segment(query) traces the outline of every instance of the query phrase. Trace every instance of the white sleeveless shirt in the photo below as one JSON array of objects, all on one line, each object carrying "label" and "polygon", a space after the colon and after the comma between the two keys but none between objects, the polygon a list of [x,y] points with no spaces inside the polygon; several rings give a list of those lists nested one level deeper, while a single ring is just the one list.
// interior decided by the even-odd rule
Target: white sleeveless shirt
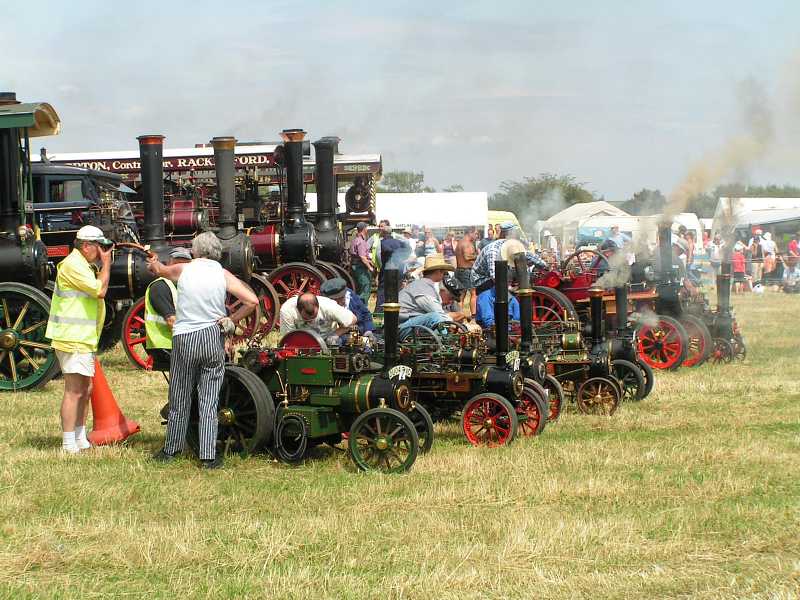
[{"label": "white sleeveless shirt", "polygon": [[176,320],[173,329],[173,335],[191,333],[209,327],[221,318],[227,316],[227,311],[225,303],[226,293],[226,284],[222,266],[218,262],[208,259],[195,259],[184,267],[177,283],[177,295]]}]

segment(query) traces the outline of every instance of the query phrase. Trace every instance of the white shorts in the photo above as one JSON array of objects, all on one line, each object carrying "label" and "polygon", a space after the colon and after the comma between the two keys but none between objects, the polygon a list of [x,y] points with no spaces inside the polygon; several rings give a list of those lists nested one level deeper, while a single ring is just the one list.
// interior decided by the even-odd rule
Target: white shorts
[{"label": "white shorts", "polygon": [[93,378],[95,371],[95,357],[94,353],[88,352],[66,352],[55,350],[56,356],[61,368],[62,373],[67,374],[78,374]]}]

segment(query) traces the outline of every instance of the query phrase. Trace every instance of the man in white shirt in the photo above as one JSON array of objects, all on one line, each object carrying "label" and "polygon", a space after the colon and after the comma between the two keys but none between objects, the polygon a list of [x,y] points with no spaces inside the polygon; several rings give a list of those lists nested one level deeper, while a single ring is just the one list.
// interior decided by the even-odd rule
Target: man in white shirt
[{"label": "man in white shirt", "polygon": [[352,327],[357,325],[357,317],[352,312],[340,305],[335,300],[322,296],[316,296],[311,293],[306,293],[292,297],[283,304],[280,311],[280,332],[281,336],[294,330],[303,329],[315,331],[326,341],[338,343],[339,336],[343,335]]}]

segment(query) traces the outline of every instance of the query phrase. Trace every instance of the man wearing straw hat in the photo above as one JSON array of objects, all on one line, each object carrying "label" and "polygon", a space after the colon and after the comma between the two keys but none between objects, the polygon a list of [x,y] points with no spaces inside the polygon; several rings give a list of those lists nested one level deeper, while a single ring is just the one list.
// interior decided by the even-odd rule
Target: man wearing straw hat
[{"label": "man wearing straw hat", "polygon": [[399,297],[400,311],[400,334],[414,326],[433,327],[440,322],[453,321],[462,321],[466,317],[460,312],[446,312],[443,307],[438,287],[447,273],[453,271],[454,267],[439,253],[426,257],[421,278],[412,282],[400,291]]}]

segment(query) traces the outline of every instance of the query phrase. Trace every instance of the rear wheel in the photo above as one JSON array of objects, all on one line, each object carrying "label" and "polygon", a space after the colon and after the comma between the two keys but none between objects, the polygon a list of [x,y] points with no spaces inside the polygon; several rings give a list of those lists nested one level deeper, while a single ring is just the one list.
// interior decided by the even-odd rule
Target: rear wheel
[{"label": "rear wheel", "polygon": [[432,418],[429,412],[421,404],[415,404],[414,408],[406,414],[414,425],[418,435],[419,448],[419,452],[423,454],[428,452],[431,448],[434,440],[434,426]]},{"label": "rear wheel", "polygon": [[548,393],[548,405],[549,403],[548,423],[555,423],[559,418],[563,407],[564,397],[564,391],[559,381],[554,376],[547,374],[544,378],[542,385]]},{"label": "rear wheel", "polygon": [[148,370],[152,369],[153,363],[153,359],[145,350],[146,335],[145,330],[144,310],[145,302],[143,297],[134,302],[125,314],[122,326],[122,330],[123,350],[133,365],[138,368]]},{"label": "rear wheel", "polygon": [[527,437],[539,435],[544,430],[547,420],[548,410],[548,406],[545,402],[540,392],[536,387],[538,384],[531,380],[525,378],[522,394],[517,409],[518,415],[523,418],[519,420],[519,429],[522,434]]},{"label": "rear wheel", "polygon": [[676,320],[667,316],[660,315],[653,316],[654,322],[648,322],[640,326],[637,332],[637,351],[641,360],[655,369],[672,370],[679,368],[686,356],[688,341],[688,335],[682,325]]},{"label": "rear wheel", "polygon": [[732,362],[734,355],[734,349],[732,344],[728,340],[721,338],[714,338],[714,349],[711,356],[711,362],[714,364],[726,364]]},{"label": "rear wheel", "polygon": [[305,263],[293,262],[284,264],[270,272],[267,278],[277,292],[281,304],[291,297],[307,292],[318,295],[322,284],[326,279],[325,275],[317,268]]},{"label": "rear wheel", "polygon": [[467,402],[462,413],[462,428],[468,441],[475,446],[484,446],[495,447],[510,443],[516,435],[518,427],[518,418],[515,410],[508,400],[499,395],[490,393],[482,393],[475,396]]},{"label": "rear wheel", "polygon": [[644,378],[645,385],[643,394],[643,398],[646,398],[652,392],[655,382],[653,369],[646,363],[638,359],[637,358],[636,364],[640,369]]},{"label": "rear wheel", "polygon": [[687,314],[681,317],[680,321],[687,333],[688,341],[686,357],[681,366],[690,367],[699,366],[705,362],[711,354],[713,347],[713,339],[711,333],[703,320],[693,315]]},{"label": "rear wheel", "polygon": [[640,368],[635,364],[625,360],[620,359],[612,361],[612,370],[615,377],[621,385],[622,393],[622,400],[629,401],[638,401],[644,398],[645,386],[644,376]]}]

